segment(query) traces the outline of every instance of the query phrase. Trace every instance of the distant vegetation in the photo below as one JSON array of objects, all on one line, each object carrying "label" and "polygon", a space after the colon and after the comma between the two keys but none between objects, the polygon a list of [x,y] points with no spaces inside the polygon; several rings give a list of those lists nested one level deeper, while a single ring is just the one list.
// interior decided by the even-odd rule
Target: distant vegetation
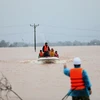
[{"label": "distant vegetation", "polygon": [[[61,42],[61,41],[54,43],[48,42],[50,46],[87,46],[96,45],[100,45],[100,40],[93,39],[95,40],[91,40],[90,42],[81,42],[76,40],[72,42],[70,41]],[[0,47],[30,47],[34,45],[32,44],[30,44],[22,42],[13,42],[15,43],[6,42],[5,40],[1,40],[0,43]],[[37,46],[42,46],[45,44],[43,43],[37,43]]]}]

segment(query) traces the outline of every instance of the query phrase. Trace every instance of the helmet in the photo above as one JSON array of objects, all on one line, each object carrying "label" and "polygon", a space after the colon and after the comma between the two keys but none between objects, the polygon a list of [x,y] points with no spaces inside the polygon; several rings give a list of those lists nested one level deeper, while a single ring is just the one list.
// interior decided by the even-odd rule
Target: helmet
[{"label": "helmet", "polygon": [[73,64],[76,65],[80,65],[81,63],[81,59],[79,57],[75,57],[73,61]]}]

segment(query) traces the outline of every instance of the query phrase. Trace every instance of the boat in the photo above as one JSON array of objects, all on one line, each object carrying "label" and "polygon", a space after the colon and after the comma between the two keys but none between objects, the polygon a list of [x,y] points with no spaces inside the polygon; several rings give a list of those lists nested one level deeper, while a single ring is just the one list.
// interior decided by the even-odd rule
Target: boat
[{"label": "boat", "polygon": [[40,52],[38,56],[38,61],[40,61],[44,63],[56,63],[57,60],[59,60],[59,56],[56,50],[55,52],[53,48],[49,49],[51,48],[49,47],[47,42],[45,42],[45,44],[42,49],[41,51],[40,49]]},{"label": "boat", "polygon": [[38,58],[38,61],[40,61],[44,63],[57,63],[55,62],[59,60],[59,58],[57,57],[42,57]]}]

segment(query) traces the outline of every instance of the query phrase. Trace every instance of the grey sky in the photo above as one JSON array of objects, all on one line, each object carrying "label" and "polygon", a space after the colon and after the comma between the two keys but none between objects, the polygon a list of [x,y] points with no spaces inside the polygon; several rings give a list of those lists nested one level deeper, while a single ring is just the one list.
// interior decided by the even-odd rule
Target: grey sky
[{"label": "grey sky", "polygon": [[21,42],[30,42],[30,44],[33,40],[33,36],[32,34],[33,28],[28,25],[33,24],[39,24],[39,26],[37,28],[37,42],[43,42],[48,41],[52,42],[61,41],[72,41],[76,40],[83,41],[89,41],[93,39],[99,39],[100,41],[100,0],[0,0],[0,40],[4,39],[7,41],[12,42],[16,41]]}]

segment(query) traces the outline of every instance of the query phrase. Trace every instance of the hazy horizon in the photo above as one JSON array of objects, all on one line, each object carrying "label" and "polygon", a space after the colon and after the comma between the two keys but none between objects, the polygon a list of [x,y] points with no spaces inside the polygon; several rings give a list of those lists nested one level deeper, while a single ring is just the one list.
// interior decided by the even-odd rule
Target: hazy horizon
[{"label": "hazy horizon", "polygon": [[32,43],[33,41],[33,27],[30,27],[30,24],[39,24],[39,25],[36,30],[37,30],[37,43],[42,42],[48,41],[52,42],[65,41],[73,41],[75,40],[85,42],[95,39],[96,39],[100,40],[100,15],[99,11],[100,9],[100,5],[99,7],[100,1],[98,0],[86,0],[82,1],[78,0],[72,1],[74,0],[65,0],[61,1],[55,0],[30,0],[8,0],[10,1],[3,0],[0,4],[0,10],[1,14],[0,19],[0,40],[5,40],[11,42],[21,42]]}]

